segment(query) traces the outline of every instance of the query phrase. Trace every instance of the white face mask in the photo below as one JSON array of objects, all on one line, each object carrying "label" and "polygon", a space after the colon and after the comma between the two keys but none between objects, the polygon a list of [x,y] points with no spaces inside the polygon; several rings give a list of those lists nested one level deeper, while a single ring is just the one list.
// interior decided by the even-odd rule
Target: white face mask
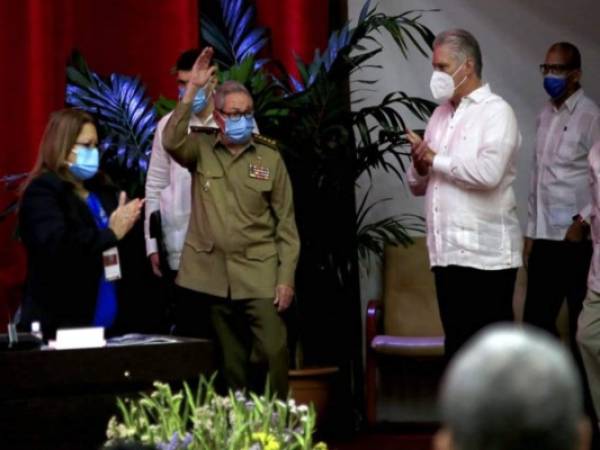
[{"label": "white face mask", "polygon": [[466,75],[458,85],[455,85],[453,76],[464,66],[464,61],[452,75],[441,71],[434,71],[431,76],[430,87],[434,99],[438,101],[444,102],[452,98],[456,89],[465,82],[467,78]]}]

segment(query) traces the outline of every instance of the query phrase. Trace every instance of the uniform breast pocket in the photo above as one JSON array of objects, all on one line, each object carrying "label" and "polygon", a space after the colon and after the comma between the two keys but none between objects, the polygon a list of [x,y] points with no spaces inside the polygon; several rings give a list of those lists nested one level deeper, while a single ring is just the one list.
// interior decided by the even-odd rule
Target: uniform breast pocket
[{"label": "uniform breast pocket", "polygon": [[240,199],[242,208],[254,214],[263,214],[269,206],[272,188],[272,180],[248,178],[240,189]]},{"label": "uniform breast pocket", "polygon": [[197,191],[200,188],[201,197],[208,202],[213,202],[213,192],[221,182],[223,184],[223,173],[222,171],[206,169],[199,167],[196,171],[194,182],[198,185],[193,188]]}]

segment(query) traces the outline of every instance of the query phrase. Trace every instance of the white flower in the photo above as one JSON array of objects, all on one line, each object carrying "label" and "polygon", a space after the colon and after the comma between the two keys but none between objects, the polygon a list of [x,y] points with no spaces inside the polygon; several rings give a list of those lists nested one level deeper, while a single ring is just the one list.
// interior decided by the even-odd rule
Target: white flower
[{"label": "white flower", "polygon": [[297,409],[299,413],[308,413],[309,409],[307,405],[305,404],[300,404]]}]

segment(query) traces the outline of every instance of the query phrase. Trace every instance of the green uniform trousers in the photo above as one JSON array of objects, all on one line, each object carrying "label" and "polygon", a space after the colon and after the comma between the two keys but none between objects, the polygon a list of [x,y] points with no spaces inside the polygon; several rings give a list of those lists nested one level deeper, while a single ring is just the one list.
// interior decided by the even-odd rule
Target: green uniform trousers
[{"label": "green uniform trousers", "polygon": [[289,362],[286,327],[273,302],[273,298],[234,300],[210,296],[211,300],[210,305],[210,315],[215,334],[222,350],[223,366],[223,376],[228,388],[236,390],[245,389],[261,390],[265,385],[264,372],[257,374],[255,370],[266,369],[269,377],[270,392],[281,398],[286,398],[288,394],[288,372]]}]

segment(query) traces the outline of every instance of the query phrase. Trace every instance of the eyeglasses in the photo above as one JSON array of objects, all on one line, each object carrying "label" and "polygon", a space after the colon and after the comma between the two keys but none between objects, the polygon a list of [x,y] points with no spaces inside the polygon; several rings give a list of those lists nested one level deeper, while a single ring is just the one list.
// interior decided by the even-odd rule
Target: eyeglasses
[{"label": "eyeglasses", "polygon": [[562,74],[568,70],[573,68],[573,66],[569,64],[540,64],[539,67],[540,71],[543,75],[552,74]]},{"label": "eyeglasses", "polygon": [[228,118],[232,121],[235,122],[239,121],[243,117],[248,120],[252,120],[254,117],[254,113],[253,111],[244,113],[237,112],[229,113],[222,110],[219,110],[220,113],[227,118]]}]

